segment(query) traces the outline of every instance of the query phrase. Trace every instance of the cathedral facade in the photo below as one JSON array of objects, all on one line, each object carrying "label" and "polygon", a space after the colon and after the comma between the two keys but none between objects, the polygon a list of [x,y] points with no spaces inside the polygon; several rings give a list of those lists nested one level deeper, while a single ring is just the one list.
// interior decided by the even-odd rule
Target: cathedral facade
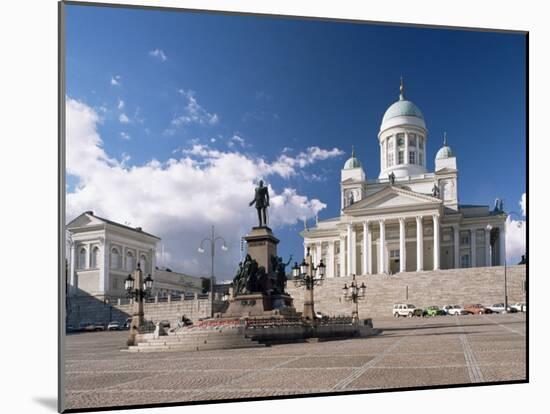
[{"label": "cathedral facade", "polygon": [[503,265],[505,257],[505,227],[506,215],[499,200],[491,211],[490,206],[460,204],[458,198],[458,177],[457,160],[445,137],[435,159],[435,171],[427,171],[427,158],[428,132],[423,114],[415,104],[405,98],[403,84],[401,84],[399,99],[388,108],[383,117],[378,137],[380,156],[380,172],[377,178],[368,179],[362,164],[353,151],[341,171],[341,213],[338,217],[317,221],[315,227],[305,229],[302,233],[305,251],[309,248],[315,264],[322,260],[327,267],[327,277],[372,274],[390,274],[404,272]]}]

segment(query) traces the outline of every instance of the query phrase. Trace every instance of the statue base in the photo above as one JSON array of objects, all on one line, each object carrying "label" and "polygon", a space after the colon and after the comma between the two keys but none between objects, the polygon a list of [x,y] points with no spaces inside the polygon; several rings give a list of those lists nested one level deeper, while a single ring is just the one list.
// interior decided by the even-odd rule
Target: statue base
[{"label": "statue base", "polygon": [[253,227],[250,233],[243,237],[247,244],[247,251],[250,256],[257,261],[259,266],[263,266],[268,274],[272,273],[271,264],[270,260],[272,256],[277,256],[277,244],[279,243],[279,239],[273,235],[272,230],[268,227]]},{"label": "statue base", "polygon": [[279,315],[284,316],[296,316],[296,311],[293,305],[293,300],[288,294],[274,295],[267,295],[260,293],[252,293],[239,295],[229,300],[229,305],[227,310],[221,314],[221,318],[248,317],[270,317]]}]

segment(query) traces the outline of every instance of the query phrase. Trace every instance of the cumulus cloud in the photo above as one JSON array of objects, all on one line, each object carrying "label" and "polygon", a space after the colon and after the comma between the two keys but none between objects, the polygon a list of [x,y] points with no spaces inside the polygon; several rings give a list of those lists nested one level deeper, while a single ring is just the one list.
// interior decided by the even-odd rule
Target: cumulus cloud
[{"label": "cumulus cloud", "polygon": [[149,55],[153,57],[157,58],[164,62],[165,61],[167,60],[167,57],[165,53],[162,49],[154,49],[149,52]]},{"label": "cumulus cloud", "polygon": [[[209,257],[197,253],[197,247],[201,240],[209,234],[211,225],[215,225],[217,234],[223,236],[231,248],[228,252],[217,256],[216,273],[219,278],[229,278],[233,275],[239,256],[240,238],[256,223],[256,211],[247,205],[251,201],[257,177],[263,176],[269,182],[269,176],[279,172],[271,163],[234,151],[222,151],[196,144],[192,148],[178,152],[181,157],[164,160],[153,159],[142,165],[126,166],[130,156],[124,154],[121,160],[109,156],[103,148],[103,142],[98,132],[100,120],[96,112],[84,103],[67,98],[67,171],[79,180],[74,191],[67,194],[66,202],[67,220],[72,219],[86,210],[93,210],[96,214],[122,223],[128,222],[162,238],[165,249],[165,265],[177,270],[199,275],[209,275]],[[271,199],[270,226],[274,228],[295,223],[314,216],[326,206],[320,200],[308,198],[290,187],[279,189],[270,186]],[[324,159],[323,150],[317,149],[305,151],[311,159]],[[298,169],[300,161],[288,162]]]},{"label": "cumulus cloud", "polygon": [[120,110],[124,109],[125,105],[125,102],[121,99],[118,100],[117,108]]},{"label": "cumulus cloud", "polygon": [[121,84],[121,77],[119,75],[115,75],[111,77],[111,82],[110,80],[111,85],[116,86],[120,86]]},{"label": "cumulus cloud", "polygon": [[177,127],[188,124],[201,124],[214,125],[219,122],[219,116],[215,113],[210,113],[198,103],[196,96],[194,91],[179,89],[178,93],[183,96],[187,103],[184,108],[183,113],[173,118],[170,124],[174,127]]},{"label": "cumulus cloud", "polygon": [[307,148],[306,152],[301,152],[295,157],[288,155],[288,151],[284,151],[273,164],[269,166],[269,169],[285,178],[296,175],[297,169],[301,169],[318,161],[341,156],[345,152],[337,148],[329,150],[322,149],[316,146]]},{"label": "cumulus cloud", "polygon": [[246,142],[245,139],[236,134],[235,134],[228,140],[227,145],[232,148],[236,145],[237,145],[241,147],[245,147],[246,146]]},{"label": "cumulus cloud", "polygon": [[131,121],[125,113],[121,113],[119,116],[119,119],[120,123],[128,123]]},{"label": "cumulus cloud", "polygon": [[[515,264],[520,261],[521,255],[526,254],[526,221],[518,219],[516,220],[508,216],[506,223],[506,250],[507,262],[511,264]],[[523,193],[519,201],[519,205],[523,215],[525,218],[527,206],[526,194]]]},{"label": "cumulus cloud", "polygon": [[129,140],[131,139],[129,135],[125,132],[120,132],[120,137],[125,140]]}]

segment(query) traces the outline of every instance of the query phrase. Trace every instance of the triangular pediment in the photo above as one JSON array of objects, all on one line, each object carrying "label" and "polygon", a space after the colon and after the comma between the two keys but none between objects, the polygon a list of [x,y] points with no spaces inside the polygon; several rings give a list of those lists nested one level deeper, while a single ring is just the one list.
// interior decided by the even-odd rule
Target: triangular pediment
[{"label": "triangular pediment", "polygon": [[446,167],[444,167],[434,172],[437,174],[455,173],[456,173],[457,169]]},{"label": "triangular pediment", "polygon": [[94,216],[87,213],[83,213],[77,217],[67,224],[67,228],[69,229],[94,226],[105,223],[104,221]]},{"label": "triangular pediment", "polygon": [[343,212],[352,213],[356,211],[394,209],[416,207],[436,207],[442,203],[441,199],[427,195],[418,193],[394,186],[389,186],[377,192],[346,208]]}]

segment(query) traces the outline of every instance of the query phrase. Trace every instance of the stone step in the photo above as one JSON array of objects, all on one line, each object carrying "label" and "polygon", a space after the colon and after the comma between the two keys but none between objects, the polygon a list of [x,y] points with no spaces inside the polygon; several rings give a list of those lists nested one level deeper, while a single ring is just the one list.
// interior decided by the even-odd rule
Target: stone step
[{"label": "stone step", "polygon": [[209,340],[196,340],[192,339],[167,341],[161,340],[151,340],[144,342],[138,343],[138,346],[146,347],[149,346],[162,346],[181,345],[192,344],[190,345],[213,344],[233,344],[248,343],[253,341],[249,338],[223,338],[225,339]]},{"label": "stone step", "polygon": [[221,344],[203,344],[193,345],[189,344],[175,345],[168,345],[162,346],[158,345],[145,347],[133,346],[128,349],[128,352],[153,352],[176,351],[189,351],[225,349],[230,349],[253,348],[264,347],[266,345],[251,341],[246,343],[236,344],[227,344],[224,346]]}]

